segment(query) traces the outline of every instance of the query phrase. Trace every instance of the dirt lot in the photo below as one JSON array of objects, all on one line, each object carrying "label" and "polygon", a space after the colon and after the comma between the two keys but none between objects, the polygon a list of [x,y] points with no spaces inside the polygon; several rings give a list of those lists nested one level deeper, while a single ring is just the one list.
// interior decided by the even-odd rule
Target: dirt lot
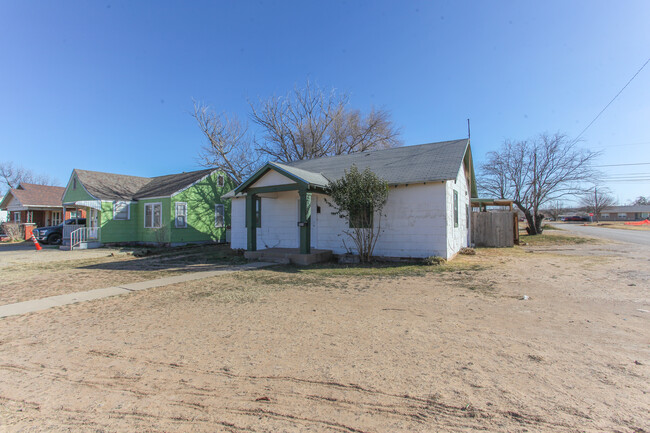
[{"label": "dirt lot", "polygon": [[347,269],[332,265],[303,269],[280,267],[162,288],[0,320],[0,431],[282,432],[307,431],[368,432],[430,431],[565,432],[650,432],[650,312],[650,265],[647,253],[599,244],[554,242],[506,250],[480,250],[476,256],[463,256],[442,267],[407,266]]}]

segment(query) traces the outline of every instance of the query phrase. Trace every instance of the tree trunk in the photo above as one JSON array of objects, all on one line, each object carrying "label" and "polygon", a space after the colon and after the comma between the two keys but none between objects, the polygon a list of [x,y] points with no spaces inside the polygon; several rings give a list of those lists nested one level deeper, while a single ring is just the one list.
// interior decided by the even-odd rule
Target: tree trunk
[{"label": "tree trunk", "polygon": [[525,210],[523,211],[527,221],[527,226],[526,230],[529,235],[533,235],[542,234],[543,231],[542,226],[543,215],[539,214],[535,215],[529,211]]}]

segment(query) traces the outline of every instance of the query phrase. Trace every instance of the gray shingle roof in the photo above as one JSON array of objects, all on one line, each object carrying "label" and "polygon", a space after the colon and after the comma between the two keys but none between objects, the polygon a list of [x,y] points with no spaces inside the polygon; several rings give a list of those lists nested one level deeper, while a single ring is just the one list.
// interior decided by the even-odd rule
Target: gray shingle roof
[{"label": "gray shingle roof", "polygon": [[155,177],[151,178],[132,176],[75,169],[78,178],[88,192],[97,199],[106,200],[134,200],[154,197],[169,196],[199,180],[215,170],[209,169]]},{"label": "gray shingle roof", "polygon": [[355,164],[359,170],[369,169],[392,185],[456,179],[469,143],[468,139],[457,140],[394,148],[343,155],[291,162],[283,165],[314,173],[321,173],[326,179],[334,180],[343,176],[345,171]]},{"label": "gray shingle roof", "polygon": [[624,213],[632,213],[634,212],[639,213],[650,212],[650,205],[629,205],[627,206],[612,206],[607,208],[602,211],[604,213],[617,213],[615,212]]},{"label": "gray shingle roof", "polygon": [[306,183],[314,185],[323,186],[327,186],[329,182],[322,174],[309,171],[289,165],[279,163],[271,162],[270,164],[295,176],[301,179]]}]

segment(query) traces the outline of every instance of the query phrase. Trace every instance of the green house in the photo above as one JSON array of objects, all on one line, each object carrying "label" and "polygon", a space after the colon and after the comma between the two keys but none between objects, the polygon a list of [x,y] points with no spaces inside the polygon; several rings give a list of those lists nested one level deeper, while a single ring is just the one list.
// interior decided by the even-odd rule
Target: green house
[{"label": "green house", "polygon": [[75,169],[71,175],[62,199],[64,209],[86,219],[85,225],[68,224],[63,227],[63,248],[91,248],[106,244],[133,244],[182,245],[188,243],[213,242],[225,242],[227,228],[230,223],[230,202],[220,198],[235,186],[231,179],[221,171],[209,169],[150,178]]}]

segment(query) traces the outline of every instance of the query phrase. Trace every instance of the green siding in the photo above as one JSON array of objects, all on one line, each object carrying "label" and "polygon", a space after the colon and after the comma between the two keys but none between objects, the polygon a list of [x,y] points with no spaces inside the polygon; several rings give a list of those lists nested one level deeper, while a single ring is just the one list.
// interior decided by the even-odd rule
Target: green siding
[{"label": "green siding", "polygon": [[77,176],[74,172],[70,178],[65,192],[63,198],[63,203],[69,203],[84,200],[94,200],[94,197],[87,193],[79,180],[77,180],[76,189],[73,189],[73,179]]},{"label": "green siding", "polygon": [[139,220],[138,203],[130,203],[130,220],[113,220],[113,201],[102,201],[101,219],[100,222],[102,229],[102,242],[109,243],[115,243],[137,241],[137,225]]},{"label": "green siding", "polygon": [[[221,196],[235,187],[234,183],[226,177],[224,187],[218,187],[218,173],[214,173],[183,191],[171,197],[144,199],[130,204],[130,218],[126,220],[113,220],[113,201],[101,201],[100,225],[102,229],[101,236],[103,243],[123,243],[132,242],[155,243],[177,243],[211,241],[225,241],[226,226],[230,226],[231,200],[221,200]],[[146,203],[162,203],[162,227],[158,229],[144,228],[144,211]],[[78,180],[76,190],[72,190],[72,176],[68,188],[63,201],[70,202],[94,199],[86,192]],[[175,202],[187,202],[187,228],[175,228]],[[215,204],[223,204],[225,212],[225,226],[220,228],[215,227]]]},{"label": "green siding", "polygon": [[[173,196],[171,202],[169,217],[171,224],[171,238],[170,242],[175,243],[206,241],[225,241],[226,226],[230,226],[231,200],[221,200],[221,196],[236,187],[226,176],[223,188],[218,186],[218,173],[214,173],[187,189]],[[187,202],[187,228],[175,228],[175,202]],[[215,228],[215,204],[223,204],[225,212],[225,227]]]}]

